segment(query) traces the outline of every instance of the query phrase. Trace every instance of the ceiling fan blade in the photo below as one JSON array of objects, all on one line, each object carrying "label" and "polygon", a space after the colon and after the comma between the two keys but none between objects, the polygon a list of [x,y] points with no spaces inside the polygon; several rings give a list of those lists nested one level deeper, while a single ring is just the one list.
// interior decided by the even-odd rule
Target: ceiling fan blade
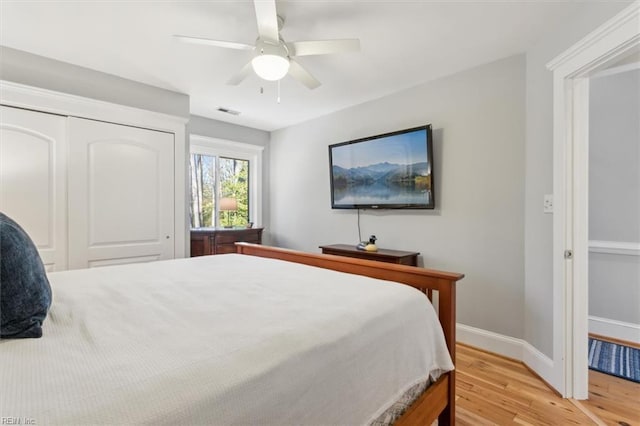
[{"label": "ceiling fan blade", "polygon": [[237,85],[243,81],[252,71],[252,65],[250,60],[242,69],[227,81],[227,85]]},{"label": "ceiling fan blade", "polygon": [[293,60],[290,60],[290,67],[288,71],[290,75],[308,88],[313,90],[322,84],[306,70],[300,64]]},{"label": "ceiling fan blade", "polygon": [[253,50],[255,46],[242,43],[208,39],[206,38],[195,37],[180,35],[174,35],[175,38],[183,42],[189,43],[200,44],[225,48],[228,48],[240,50]]},{"label": "ceiling fan blade", "polygon": [[278,21],[276,7],[276,0],[254,0],[255,11],[256,15],[259,37],[265,39],[275,42],[279,41]]},{"label": "ceiling fan blade", "polygon": [[336,40],[299,41],[286,43],[289,50],[291,56],[297,56],[318,55],[338,53],[360,51],[360,43],[359,39],[339,39]]}]

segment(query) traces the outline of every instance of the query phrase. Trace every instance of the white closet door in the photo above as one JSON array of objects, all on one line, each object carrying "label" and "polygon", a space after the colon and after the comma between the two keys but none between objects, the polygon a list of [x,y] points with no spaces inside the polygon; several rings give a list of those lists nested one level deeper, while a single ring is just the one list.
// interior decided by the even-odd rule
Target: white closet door
[{"label": "white closet door", "polygon": [[47,271],[67,269],[66,200],[66,121],[67,117],[3,106],[0,109],[0,210],[20,224],[30,236],[36,245]]},{"label": "white closet door", "polygon": [[69,118],[69,266],[73,269],[116,264],[131,263],[174,258],[174,134],[78,118]]}]

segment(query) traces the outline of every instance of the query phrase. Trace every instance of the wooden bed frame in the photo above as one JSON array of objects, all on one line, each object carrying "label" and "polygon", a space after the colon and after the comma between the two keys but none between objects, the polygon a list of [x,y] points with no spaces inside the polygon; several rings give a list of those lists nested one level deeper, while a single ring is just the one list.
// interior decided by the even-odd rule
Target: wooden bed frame
[{"label": "wooden bed frame", "polygon": [[[409,266],[332,255],[316,254],[247,243],[236,243],[238,253],[248,255],[277,259],[386,280],[402,283],[416,288],[430,296],[433,290],[438,291],[438,316],[444,332],[446,343],[452,359],[455,363],[456,298],[455,287],[456,282],[465,276],[462,274],[445,272]],[[437,418],[439,426],[455,424],[455,375],[453,371],[444,374],[421,395],[414,402],[393,426],[431,425]]]}]

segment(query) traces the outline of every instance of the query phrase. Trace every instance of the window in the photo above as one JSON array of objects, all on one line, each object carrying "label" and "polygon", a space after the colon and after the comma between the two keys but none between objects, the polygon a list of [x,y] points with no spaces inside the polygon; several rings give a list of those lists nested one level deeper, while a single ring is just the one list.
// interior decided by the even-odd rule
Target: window
[{"label": "window", "polygon": [[209,227],[245,227],[250,221],[259,225],[261,220],[261,185],[258,173],[261,168],[261,154],[263,147],[191,135],[190,176],[191,193],[189,209],[192,228]]}]

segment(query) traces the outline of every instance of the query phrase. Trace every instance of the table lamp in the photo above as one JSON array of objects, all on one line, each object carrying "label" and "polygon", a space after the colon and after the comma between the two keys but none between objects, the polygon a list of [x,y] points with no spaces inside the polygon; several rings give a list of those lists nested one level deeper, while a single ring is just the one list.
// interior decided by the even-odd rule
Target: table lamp
[{"label": "table lamp", "polygon": [[230,211],[237,211],[237,199],[230,197],[224,197],[219,200],[219,211],[227,211],[227,225],[223,226],[226,228],[230,228],[232,227],[230,219]]}]

